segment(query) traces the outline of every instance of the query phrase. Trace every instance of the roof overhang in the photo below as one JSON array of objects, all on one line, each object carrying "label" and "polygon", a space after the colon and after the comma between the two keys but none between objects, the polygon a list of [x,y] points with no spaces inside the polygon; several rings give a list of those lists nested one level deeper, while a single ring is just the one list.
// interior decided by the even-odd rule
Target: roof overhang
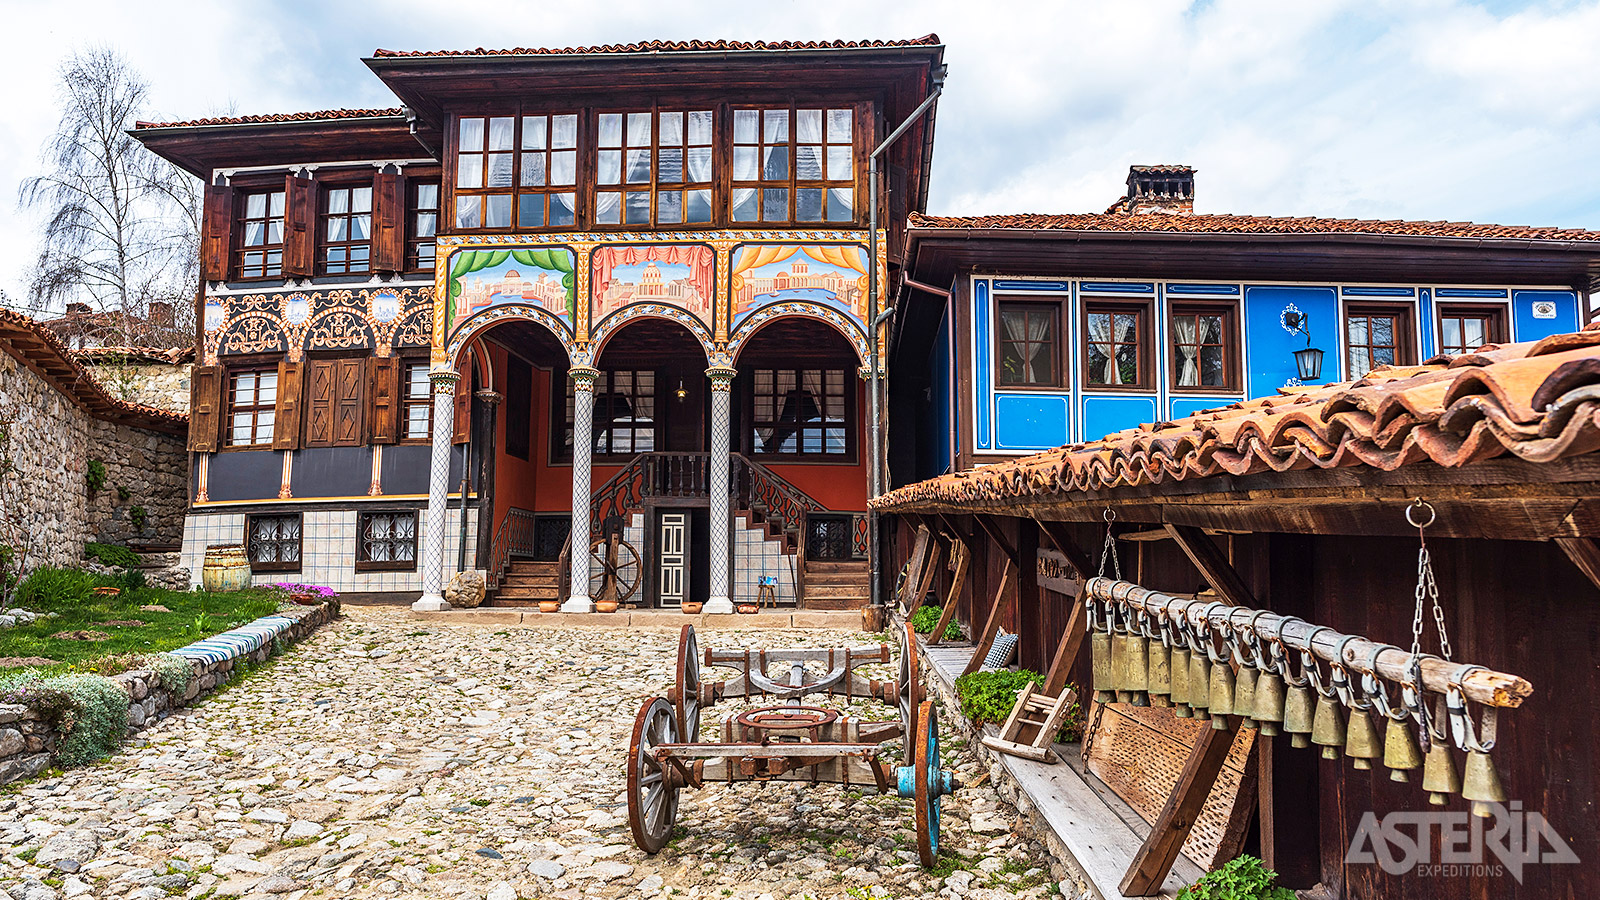
[{"label": "roof overhang", "polygon": [[156,154],[205,181],[214,170],[357,160],[404,160],[432,156],[412,134],[406,115],[390,115],[259,123],[159,126],[133,128],[129,133]]},{"label": "roof overhang", "polygon": [[89,415],[102,420],[175,436],[187,434],[188,415],[119,400],[108,393],[70,354],[50,332],[28,317],[0,311],[0,352],[7,352]]}]

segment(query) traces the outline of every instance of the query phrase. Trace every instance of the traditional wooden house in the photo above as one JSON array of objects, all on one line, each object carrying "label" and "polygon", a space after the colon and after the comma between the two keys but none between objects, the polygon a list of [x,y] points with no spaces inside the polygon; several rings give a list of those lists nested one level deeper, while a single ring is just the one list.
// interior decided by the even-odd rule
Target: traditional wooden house
[{"label": "traditional wooden house", "polygon": [[245,543],[258,579],[320,582],[348,592],[422,592],[419,608],[442,608],[441,588],[451,570],[482,568],[502,601],[554,597],[567,574],[565,610],[587,611],[598,593],[662,607],[708,600],[708,611],[727,611],[771,588],[778,602],[837,607],[867,602],[868,497],[874,484],[868,388],[881,376],[877,299],[896,297],[906,215],[924,209],[943,47],[934,36],[905,41],[806,43],[657,42],[588,48],[376,53],[366,62],[402,107],[139,124],[135,137],[207,183],[191,444],[195,465],[184,554],[197,573],[207,545]]},{"label": "traditional wooden house", "polygon": [[1596,327],[1530,342],[1488,345],[1416,365],[1381,366],[1353,381],[1298,387],[899,488],[874,502],[896,536],[896,562],[909,561],[902,600],[940,602],[977,640],[923,651],[940,683],[977,668],[1001,631],[1018,635],[1021,665],[1045,673],[1049,697],[1073,682],[1089,715],[1082,745],[1056,745],[1044,734],[1038,761],[1009,754],[996,761],[1056,850],[1096,897],[1164,895],[1245,851],[1259,856],[1306,898],[1572,898],[1600,896],[1600,738],[1590,700],[1600,692],[1600,467],[1600,331]]}]

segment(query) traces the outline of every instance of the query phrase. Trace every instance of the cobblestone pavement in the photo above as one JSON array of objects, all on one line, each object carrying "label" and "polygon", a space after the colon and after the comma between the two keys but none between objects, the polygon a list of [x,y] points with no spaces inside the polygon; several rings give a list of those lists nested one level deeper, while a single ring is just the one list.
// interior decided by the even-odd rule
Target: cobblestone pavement
[{"label": "cobblestone pavement", "polygon": [[[833,786],[729,784],[682,792],[677,839],[654,858],[634,848],[627,822],[624,767],[626,746],[641,699],[672,683],[675,633],[456,625],[410,619],[402,609],[348,607],[346,615],[273,663],[199,706],[156,724],[107,762],[5,789],[0,798],[0,879],[14,900],[66,898],[339,897],[603,898],[638,897],[774,900],[795,897],[1042,897],[1053,889],[1039,845],[1012,831],[1015,816],[983,782],[945,800],[943,842],[951,854],[941,872],[927,873],[916,863],[912,802]],[[702,646],[851,645],[875,638],[858,632],[701,632]],[[946,761],[963,781],[982,782],[982,769],[946,728]],[[708,735],[729,707],[721,703],[705,716]],[[859,710],[886,719],[888,707],[872,704]],[[892,679],[892,666],[880,666],[869,677]]]}]

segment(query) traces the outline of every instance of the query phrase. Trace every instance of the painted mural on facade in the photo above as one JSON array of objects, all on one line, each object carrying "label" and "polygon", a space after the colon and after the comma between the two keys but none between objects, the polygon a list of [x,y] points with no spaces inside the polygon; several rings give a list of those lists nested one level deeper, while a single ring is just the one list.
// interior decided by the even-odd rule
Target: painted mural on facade
[{"label": "painted mural on facade", "polygon": [[709,329],[714,327],[713,299],[715,295],[715,252],[707,245],[656,245],[605,246],[594,250],[591,259],[592,321],[599,322],[609,315],[632,303],[657,303],[679,307],[694,315]]},{"label": "painted mural on facade", "polygon": [[808,301],[846,313],[859,323],[865,324],[868,286],[867,253],[861,245],[791,245],[745,244],[734,250],[731,286],[735,328],[746,317],[762,307],[781,302]]},{"label": "painted mural on facade", "polygon": [[464,249],[450,256],[450,276],[445,307],[447,330],[452,331],[473,314],[491,306],[514,303],[534,305],[544,309],[572,327],[577,317],[574,253],[565,247],[527,247],[523,248]]},{"label": "painted mural on facade", "polygon": [[433,287],[415,284],[391,288],[275,291],[207,297],[202,322],[207,336],[202,349],[202,363],[214,365],[219,357],[284,352],[292,362],[300,360],[306,351],[366,349],[385,357],[399,347],[429,347],[432,324]]}]

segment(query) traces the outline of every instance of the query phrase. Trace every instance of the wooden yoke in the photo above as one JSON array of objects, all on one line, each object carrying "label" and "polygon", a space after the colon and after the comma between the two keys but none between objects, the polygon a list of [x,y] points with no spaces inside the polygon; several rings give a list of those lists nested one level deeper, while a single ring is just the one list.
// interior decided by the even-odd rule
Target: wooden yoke
[{"label": "wooden yoke", "polygon": [[905,582],[897,587],[900,593],[897,599],[903,610],[909,611],[908,605],[910,600],[909,593],[923,566],[927,556],[931,534],[926,525],[918,524],[912,550],[907,562],[905,571],[906,577]]},{"label": "wooden yoke", "polygon": [[912,573],[912,592],[908,598],[906,610],[908,618],[922,606],[929,590],[935,582],[935,576],[941,553],[941,543],[930,532],[930,545],[921,573]]},{"label": "wooden yoke", "polygon": [[953,618],[958,600],[966,582],[970,560],[970,551],[965,541],[958,535],[953,535],[951,539],[953,556],[955,560],[955,571],[939,622],[926,640],[929,645],[940,643],[943,639],[949,624]]}]

